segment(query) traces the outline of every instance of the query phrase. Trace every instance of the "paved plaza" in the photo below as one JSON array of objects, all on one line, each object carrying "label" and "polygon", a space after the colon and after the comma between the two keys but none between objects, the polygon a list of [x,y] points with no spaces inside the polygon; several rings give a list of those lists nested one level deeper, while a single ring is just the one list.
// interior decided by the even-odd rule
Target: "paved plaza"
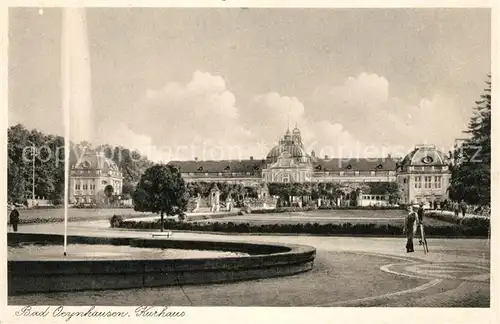
[{"label": "paved plaza", "polygon": [[[430,253],[426,254],[416,244],[416,253],[405,254],[405,238],[332,237],[308,236],[223,235],[174,232],[174,239],[248,241],[301,244],[313,246],[318,250],[314,269],[310,272],[288,277],[212,285],[119,290],[115,291],[95,291],[71,293],[52,293],[9,297],[9,304],[74,305],[136,305],[138,300],[149,305],[210,306],[321,306],[460,307],[490,307],[490,254],[489,239],[429,239]],[[69,222],[68,235],[151,237],[152,232],[109,229],[109,221]],[[20,233],[63,233],[63,224],[49,224],[25,225],[20,227]]]}]

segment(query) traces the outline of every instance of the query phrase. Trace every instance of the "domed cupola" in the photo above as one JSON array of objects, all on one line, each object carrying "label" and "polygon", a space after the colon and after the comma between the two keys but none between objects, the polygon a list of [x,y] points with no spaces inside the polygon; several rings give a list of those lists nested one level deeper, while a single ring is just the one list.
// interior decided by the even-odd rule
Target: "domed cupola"
[{"label": "domed cupola", "polygon": [[281,155],[285,152],[289,153],[291,157],[300,162],[307,162],[311,160],[309,156],[303,147],[301,139],[300,130],[296,127],[293,131],[292,136],[289,130],[285,133],[284,137],[280,140],[278,145],[272,148],[269,152],[267,156],[267,160],[272,163],[276,162]]},{"label": "domed cupola", "polygon": [[400,164],[400,168],[404,169],[409,166],[444,166],[448,164],[446,156],[440,151],[436,149],[434,145],[417,145],[410,153],[406,155],[402,162]]}]

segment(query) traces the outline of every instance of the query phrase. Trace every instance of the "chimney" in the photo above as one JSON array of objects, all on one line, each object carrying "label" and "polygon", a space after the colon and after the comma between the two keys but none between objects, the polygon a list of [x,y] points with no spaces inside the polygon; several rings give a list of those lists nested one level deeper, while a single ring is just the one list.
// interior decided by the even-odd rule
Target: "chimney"
[{"label": "chimney", "polygon": [[194,157],[194,160],[197,161],[198,161],[198,157]]},{"label": "chimney", "polygon": [[390,159],[391,159],[391,154],[388,154],[387,158]]},{"label": "chimney", "polygon": [[253,160],[253,156],[250,156],[250,160]]},{"label": "chimney", "polygon": [[325,160],[329,159],[329,156],[327,155],[326,154],[324,158]]}]

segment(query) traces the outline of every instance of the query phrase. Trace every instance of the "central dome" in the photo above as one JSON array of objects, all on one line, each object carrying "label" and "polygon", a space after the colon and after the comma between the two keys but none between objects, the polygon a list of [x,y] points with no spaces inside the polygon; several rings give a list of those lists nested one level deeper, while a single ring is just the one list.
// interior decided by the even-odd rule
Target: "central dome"
[{"label": "central dome", "polygon": [[290,144],[284,144],[278,145],[272,148],[268,154],[267,157],[269,159],[276,159],[284,152],[289,152],[292,157],[297,158],[308,157],[308,155],[304,149],[299,145],[297,144],[292,143]]},{"label": "central dome", "polygon": [[296,127],[293,131],[293,136],[290,135],[290,131],[287,130],[283,138],[279,140],[279,144],[273,147],[269,152],[267,156],[267,160],[272,162],[276,162],[279,157],[285,152],[289,153],[292,158],[300,160],[302,162],[307,162],[310,158],[303,146],[300,134],[300,130]]}]

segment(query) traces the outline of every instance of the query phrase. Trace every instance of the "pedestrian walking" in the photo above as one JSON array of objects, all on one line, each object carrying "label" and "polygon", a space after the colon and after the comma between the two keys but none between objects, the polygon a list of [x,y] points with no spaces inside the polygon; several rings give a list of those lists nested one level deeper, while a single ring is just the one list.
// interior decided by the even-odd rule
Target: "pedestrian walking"
[{"label": "pedestrian walking", "polygon": [[12,207],[12,210],[10,214],[9,220],[14,232],[17,232],[18,229],[19,219],[20,216],[18,211],[15,206],[14,204]]},{"label": "pedestrian walking", "polygon": [[435,200],[433,203],[433,209],[436,210],[437,210],[438,206],[438,202]]},{"label": "pedestrian walking", "polygon": [[414,251],[413,240],[415,228],[415,224],[417,217],[417,215],[414,210],[413,206],[410,205],[408,208],[408,214],[405,219],[404,226],[403,230],[406,235],[407,240],[406,243],[406,249],[407,253],[415,252]]}]

